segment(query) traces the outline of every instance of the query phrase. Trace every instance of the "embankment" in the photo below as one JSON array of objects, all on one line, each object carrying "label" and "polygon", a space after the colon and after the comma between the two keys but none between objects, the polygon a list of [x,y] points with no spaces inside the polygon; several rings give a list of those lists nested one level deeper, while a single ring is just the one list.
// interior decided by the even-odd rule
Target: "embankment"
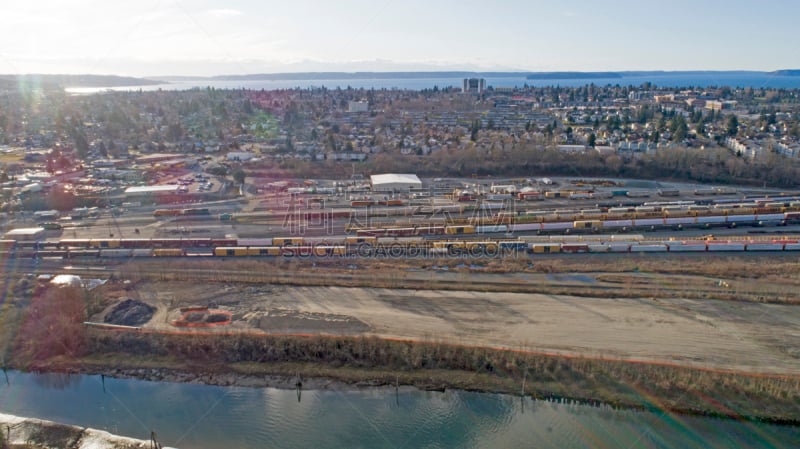
[{"label": "embankment", "polygon": [[430,342],[414,342],[367,337],[289,336],[260,336],[245,334],[237,336],[151,334],[89,330],[87,354],[75,359],[55,358],[16,368],[90,373],[164,381],[191,381],[225,385],[294,387],[299,374],[305,388],[325,387],[327,378],[350,386],[409,385],[424,389],[441,390],[448,388],[525,395],[537,398],[567,398],[591,403],[600,402],[620,407],[795,424],[800,423],[797,404],[800,399],[800,375],[746,374],[717,370],[693,368],[665,363],[650,363],[567,356]]}]

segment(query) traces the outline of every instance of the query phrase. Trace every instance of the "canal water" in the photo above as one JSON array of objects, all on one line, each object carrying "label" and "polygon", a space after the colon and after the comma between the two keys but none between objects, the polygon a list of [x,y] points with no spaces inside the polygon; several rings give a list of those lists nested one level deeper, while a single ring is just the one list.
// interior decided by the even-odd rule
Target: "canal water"
[{"label": "canal water", "polygon": [[8,383],[0,373],[0,412],[96,428],[133,438],[148,439],[151,430],[157,433],[159,441],[166,446],[197,449],[276,448],[593,448],[800,448],[800,427],[784,426],[687,416],[613,409],[609,407],[532,400],[509,396],[456,391],[436,392],[389,388],[301,391],[266,388],[226,387],[107,378],[84,375],[34,374],[8,371]]}]

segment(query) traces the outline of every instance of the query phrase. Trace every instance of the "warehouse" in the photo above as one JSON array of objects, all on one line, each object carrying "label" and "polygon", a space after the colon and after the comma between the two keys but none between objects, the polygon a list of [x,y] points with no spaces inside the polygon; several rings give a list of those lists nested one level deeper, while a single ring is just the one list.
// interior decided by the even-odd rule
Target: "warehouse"
[{"label": "warehouse", "polygon": [[5,233],[3,237],[5,240],[28,241],[37,241],[42,240],[45,236],[45,229],[41,227],[36,227],[32,228],[20,228],[9,231]]},{"label": "warehouse", "polygon": [[408,191],[412,189],[416,189],[421,188],[422,184],[419,178],[413,174],[381,174],[377,175],[372,175],[370,179],[373,191],[388,191],[392,192],[399,191]]}]

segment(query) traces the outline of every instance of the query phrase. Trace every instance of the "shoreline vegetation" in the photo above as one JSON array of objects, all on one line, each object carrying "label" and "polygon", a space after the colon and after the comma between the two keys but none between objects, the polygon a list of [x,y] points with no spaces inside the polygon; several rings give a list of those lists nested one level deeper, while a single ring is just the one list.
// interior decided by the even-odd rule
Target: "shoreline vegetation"
[{"label": "shoreline vegetation", "polygon": [[541,400],[572,401],[584,404],[645,411],[667,411],[672,413],[800,426],[797,403],[800,399],[800,376],[738,373],[666,364],[547,354],[429,342],[396,341],[372,337],[240,335],[236,336],[148,334],[91,330],[86,335],[87,352],[83,355],[72,357],[63,355],[40,361],[16,361],[5,368],[26,371],[83,374],[166,382],[186,382],[225,386],[319,389],[342,389],[407,386],[430,391],[458,390],[523,396]]}]

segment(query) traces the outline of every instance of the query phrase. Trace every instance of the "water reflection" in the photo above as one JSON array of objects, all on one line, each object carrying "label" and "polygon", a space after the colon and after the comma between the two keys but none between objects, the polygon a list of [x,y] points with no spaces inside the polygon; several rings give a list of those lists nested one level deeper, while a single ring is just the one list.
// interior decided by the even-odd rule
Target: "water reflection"
[{"label": "water reflection", "polygon": [[737,448],[800,448],[800,429],[695,417],[617,410],[604,406],[539,401],[512,396],[480,394],[448,390],[444,393],[419,391],[397,386],[386,388],[349,391],[329,390],[303,390],[301,385],[292,390],[229,388],[106,378],[104,391],[101,376],[40,376],[9,371],[11,386],[0,385],[0,412],[37,417],[103,429],[146,440],[154,430],[164,445],[197,448],[253,448],[272,447],[379,448],[383,447],[470,448],[519,447],[554,448]]}]

